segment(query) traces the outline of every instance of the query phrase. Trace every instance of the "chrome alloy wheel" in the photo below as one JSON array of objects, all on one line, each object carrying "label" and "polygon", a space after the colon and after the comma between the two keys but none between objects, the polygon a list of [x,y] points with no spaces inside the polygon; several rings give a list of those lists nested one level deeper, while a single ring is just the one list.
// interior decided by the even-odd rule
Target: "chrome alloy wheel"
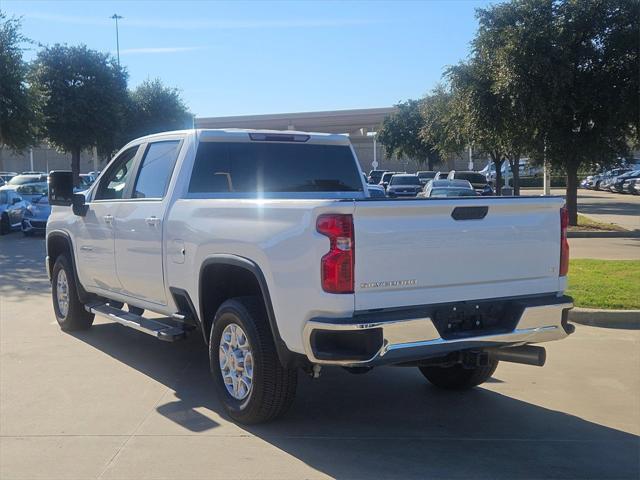
[{"label": "chrome alloy wheel", "polygon": [[58,272],[56,283],[56,293],[58,309],[62,317],[66,317],[68,312],[69,306],[69,288],[67,276],[65,270],[61,268]]},{"label": "chrome alloy wheel", "polygon": [[225,386],[229,394],[236,400],[244,400],[250,395],[253,383],[253,369],[254,365],[252,351],[247,336],[241,327],[233,322],[227,325],[222,333],[219,346],[219,365]]}]

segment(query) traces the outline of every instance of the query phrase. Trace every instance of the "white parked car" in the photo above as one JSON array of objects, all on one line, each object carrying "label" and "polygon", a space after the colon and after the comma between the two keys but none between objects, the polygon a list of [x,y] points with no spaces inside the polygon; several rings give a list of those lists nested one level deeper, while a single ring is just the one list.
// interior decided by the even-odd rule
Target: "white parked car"
[{"label": "white parked car", "polygon": [[[87,192],[74,194],[70,171],[51,173],[49,195],[53,210],[47,225],[47,268],[51,276],[54,313],[62,330],[88,329],[96,314],[168,341],[175,341],[194,331],[208,346],[214,386],[230,416],[241,423],[264,422],[283,414],[294,400],[298,369],[317,377],[323,365],[341,365],[353,372],[364,372],[378,365],[399,365],[418,368],[429,381],[442,388],[470,388],[490,378],[500,360],[542,366],[546,350],[535,344],[564,338],[574,330],[566,320],[573,301],[564,295],[568,262],[567,217],[560,197],[493,198],[489,197],[389,200],[370,198],[353,149],[344,135],[233,130],[174,131],[140,138],[123,147]],[[162,318],[145,318],[144,310],[160,314]]]}]

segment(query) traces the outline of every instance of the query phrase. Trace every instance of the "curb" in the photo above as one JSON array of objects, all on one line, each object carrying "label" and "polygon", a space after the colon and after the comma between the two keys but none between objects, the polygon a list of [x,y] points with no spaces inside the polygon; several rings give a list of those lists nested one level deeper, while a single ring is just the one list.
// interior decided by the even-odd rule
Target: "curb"
[{"label": "curb", "polygon": [[636,230],[632,231],[567,231],[567,238],[640,238],[640,231]]},{"label": "curb", "polygon": [[580,308],[573,308],[569,313],[568,320],[575,323],[592,326],[608,328],[633,329],[640,329],[640,310],[611,310]]}]

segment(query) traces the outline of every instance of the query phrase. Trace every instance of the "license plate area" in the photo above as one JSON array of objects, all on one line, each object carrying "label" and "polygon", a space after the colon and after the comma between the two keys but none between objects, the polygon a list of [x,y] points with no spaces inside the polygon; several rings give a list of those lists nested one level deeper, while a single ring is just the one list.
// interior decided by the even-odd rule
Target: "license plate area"
[{"label": "license plate area", "polygon": [[524,306],[516,302],[507,301],[488,302],[461,302],[440,305],[432,309],[431,317],[441,337],[448,340],[453,339],[513,332],[523,312]]}]

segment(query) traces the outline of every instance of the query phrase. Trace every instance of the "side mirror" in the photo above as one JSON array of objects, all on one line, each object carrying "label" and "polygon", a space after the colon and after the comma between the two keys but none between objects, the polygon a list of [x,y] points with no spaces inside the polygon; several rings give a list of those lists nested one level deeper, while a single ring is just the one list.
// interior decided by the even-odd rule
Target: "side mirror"
[{"label": "side mirror", "polygon": [[12,204],[14,205],[21,202],[22,200],[22,198],[18,197],[14,197],[12,200]]},{"label": "side mirror", "polygon": [[71,171],[51,171],[48,178],[48,193],[50,205],[63,206],[71,206],[73,203],[74,192],[73,194],[73,177]]},{"label": "side mirror", "polygon": [[88,205],[86,205],[86,199],[83,193],[74,193],[72,200],[72,209],[74,214],[78,216],[86,216],[88,209]]},{"label": "side mirror", "polygon": [[85,216],[89,207],[85,204],[85,195],[74,193],[73,177],[71,171],[51,171],[48,180],[48,195],[50,205],[63,206],[72,206],[74,215]]}]

